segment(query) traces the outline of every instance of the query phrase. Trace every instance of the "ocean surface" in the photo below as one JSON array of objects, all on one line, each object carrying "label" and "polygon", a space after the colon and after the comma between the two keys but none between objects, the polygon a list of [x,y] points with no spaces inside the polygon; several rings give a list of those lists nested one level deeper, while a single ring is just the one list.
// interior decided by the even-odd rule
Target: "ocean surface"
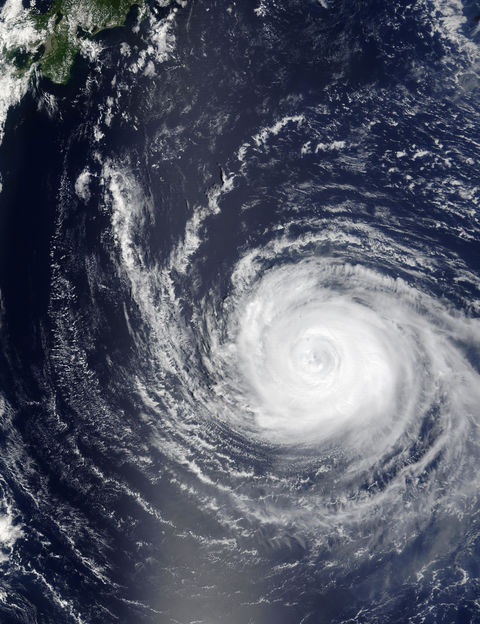
[{"label": "ocean surface", "polygon": [[480,622],[480,248],[479,237],[480,91],[479,8],[477,3],[448,0],[302,0],[225,2],[190,0],[178,3],[152,2],[143,21],[133,9],[126,26],[97,35],[89,51],[77,59],[68,86],[55,86],[39,74],[10,101],[4,84],[5,133],[0,150],[0,555],[0,624],[447,624]]}]

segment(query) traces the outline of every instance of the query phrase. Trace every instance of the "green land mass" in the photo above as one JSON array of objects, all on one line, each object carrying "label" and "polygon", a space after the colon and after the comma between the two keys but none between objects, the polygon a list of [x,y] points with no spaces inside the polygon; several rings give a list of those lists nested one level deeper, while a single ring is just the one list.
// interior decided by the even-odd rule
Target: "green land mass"
[{"label": "green land mass", "polygon": [[131,8],[135,5],[143,9],[146,0],[54,0],[48,12],[41,13],[32,11],[31,16],[35,29],[39,35],[38,44],[35,49],[25,50],[15,50],[9,53],[10,58],[15,64],[20,72],[28,70],[33,63],[38,63],[44,75],[56,84],[64,84],[69,80],[71,68],[76,57],[81,48],[82,39],[90,38],[103,30],[123,25]]}]

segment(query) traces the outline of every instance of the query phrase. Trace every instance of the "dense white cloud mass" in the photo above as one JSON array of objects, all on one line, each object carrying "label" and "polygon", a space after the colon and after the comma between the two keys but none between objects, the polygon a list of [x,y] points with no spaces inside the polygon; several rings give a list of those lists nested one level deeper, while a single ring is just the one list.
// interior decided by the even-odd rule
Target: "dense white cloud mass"
[{"label": "dense white cloud mass", "polygon": [[388,416],[403,403],[408,414],[408,398],[419,394],[414,384],[415,367],[423,365],[415,345],[413,324],[423,325],[414,311],[396,301],[394,281],[357,266],[330,264],[325,260],[305,262],[272,270],[263,277],[253,293],[238,301],[238,334],[229,346],[228,355],[233,355],[246,384],[246,390],[253,394],[252,406],[258,427],[271,441],[314,443],[349,430],[363,437],[369,428],[389,429],[396,423]]}]

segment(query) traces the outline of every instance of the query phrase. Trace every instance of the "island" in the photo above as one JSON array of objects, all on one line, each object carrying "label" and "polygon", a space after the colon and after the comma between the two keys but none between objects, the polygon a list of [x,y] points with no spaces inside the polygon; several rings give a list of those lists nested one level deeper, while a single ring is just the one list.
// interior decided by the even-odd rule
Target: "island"
[{"label": "island", "polygon": [[35,62],[45,76],[55,83],[64,85],[68,82],[73,63],[82,46],[82,40],[92,37],[103,30],[123,25],[133,6],[138,6],[141,10],[145,9],[145,0],[53,0],[51,7],[45,12],[32,10],[30,16],[35,31],[38,35],[38,40],[32,42],[27,49],[18,48],[8,52],[8,57],[13,61],[19,72],[28,71]]}]

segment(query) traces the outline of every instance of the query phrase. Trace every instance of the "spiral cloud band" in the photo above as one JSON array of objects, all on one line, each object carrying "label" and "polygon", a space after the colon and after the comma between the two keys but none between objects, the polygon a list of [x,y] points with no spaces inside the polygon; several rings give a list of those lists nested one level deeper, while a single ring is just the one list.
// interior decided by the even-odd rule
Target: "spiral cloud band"
[{"label": "spiral cloud band", "polygon": [[[293,522],[322,541],[319,525],[343,528],[373,521],[380,515],[402,509],[389,539],[405,539],[410,520],[418,522],[439,505],[447,509],[453,496],[465,499],[477,452],[466,448],[477,440],[476,408],[480,400],[478,362],[475,358],[480,342],[479,321],[460,312],[447,295],[439,296],[437,282],[429,276],[438,270],[434,250],[422,251],[420,240],[399,242],[367,226],[338,218],[334,231],[327,219],[306,222],[306,235],[291,236],[290,227],[270,234],[270,241],[262,247],[249,249],[231,266],[227,296],[221,296],[215,284],[193,310],[189,327],[184,322],[182,292],[171,287],[188,262],[188,243],[174,251],[169,270],[148,269],[135,240],[137,229],[143,226],[148,211],[133,180],[111,171],[115,231],[126,270],[143,317],[154,330],[149,349],[158,359],[157,370],[170,369],[183,383],[183,401],[179,412],[177,391],[168,391],[168,379],[162,376],[161,403],[171,403],[172,430],[171,454],[177,461],[194,449],[195,461],[183,460],[197,477],[219,490],[242,515],[290,527]],[[257,461],[259,447],[276,457],[275,467],[251,480],[249,449],[251,444]],[[257,497],[239,495],[238,478],[254,490],[269,488],[268,504],[259,505]],[[458,258],[442,253],[437,262],[454,268],[461,280],[472,279]],[[227,459],[217,440],[240,435],[239,442],[227,447],[232,455]],[[159,291],[169,303],[169,317],[164,306],[154,305]],[[308,496],[302,494],[302,479],[309,481]],[[190,426],[200,418],[200,428]],[[204,444],[209,452],[198,453]],[[219,470],[224,484],[218,484]]]}]

